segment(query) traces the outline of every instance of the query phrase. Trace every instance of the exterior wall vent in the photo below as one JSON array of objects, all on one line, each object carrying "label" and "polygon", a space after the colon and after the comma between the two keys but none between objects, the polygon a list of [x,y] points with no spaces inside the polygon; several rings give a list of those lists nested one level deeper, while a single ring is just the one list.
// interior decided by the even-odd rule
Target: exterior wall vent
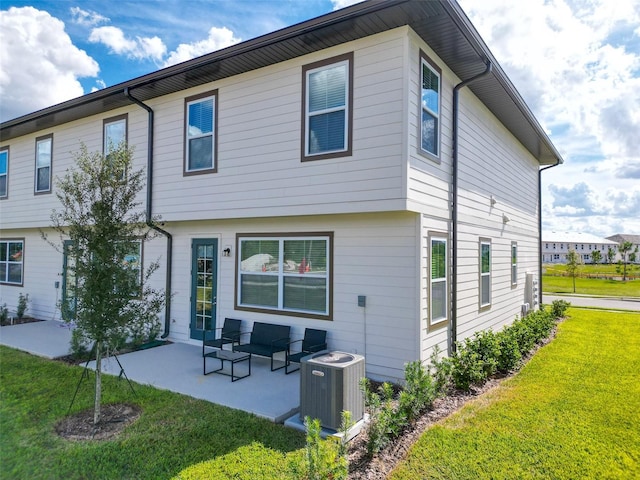
[{"label": "exterior wall vent", "polygon": [[322,427],[338,431],[341,425],[342,411],[350,411],[353,422],[357,422],[363,418],[364,412],[364,398],[360,388],[360,381],[365,375],[365,361],[364,356],[336,351],[325,351],[303,358],[301,362],[300,377],[301,381],[300,392],[300,416],[303,420],[306,416],[319,419]]}]

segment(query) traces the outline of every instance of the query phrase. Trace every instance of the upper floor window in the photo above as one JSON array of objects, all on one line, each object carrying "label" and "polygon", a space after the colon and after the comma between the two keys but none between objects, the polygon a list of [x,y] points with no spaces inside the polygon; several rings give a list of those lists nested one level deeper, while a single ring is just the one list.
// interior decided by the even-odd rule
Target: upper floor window
[{"label": "upper floor window", "polygon": [[421,151],[439,157],[440,113],[441,70],[421,51]]},{"label": "upper floor window", "polygon": [[103,140],[103,154],[108,157],[111,151],[115,150],[123,143],[127,142],[127,114],[104,120],[103,125],[104,125]]},{"label": "upper floor window", "polygon": [[9,151],[8,147],[0,150],[0,198],[8,198],[8,180],[9,158]]},{"label": "upper floor window", "polygon": [[331,253],[332,234],[299,234],[294,236],[254,235],[238,235],[238,254],[236,304],[237,308],[275,313],[285,313],[324,319],[330,319]]},{"label": "upper floor window", "polygon": [[217,130],[216,126],[217,108],[217,90],[185,99],[185,157],[184,170],[185,174],[216,172]]},{"label": "upper floor window", "polygon": [[491,302],[491,241],[487,239],[480,239],[480,283],[479,287],[480,291],[480,307],[482,308],[490,306]]},{"label": "upper floor window", "polygon": [[51,193],[52,159],[52,154],[53,134],[41,137],[36,139],[35,180],[35,193]]},{"label": "upper floor window", "polygon": [[308,65],[303,68],[303,93],[304,97],[303,134],[303,160],[312,160],[324,158],[331,158],[351,155],[353,78],[353,52],[341,56]]},{"label": "upper floor window", "polygon": [[23,284],[23,260],[24,240],[0,240],[0,283],[6,284],[21,285]]},{"label": "upper floor window", "polygon": [[430,283],[430,326],[432,327],[438,324],[446,323],[448,316],[448,306],[447,257],[447,241],[446,237],[434,237],[430,238],[430,256],[431,260]]}]

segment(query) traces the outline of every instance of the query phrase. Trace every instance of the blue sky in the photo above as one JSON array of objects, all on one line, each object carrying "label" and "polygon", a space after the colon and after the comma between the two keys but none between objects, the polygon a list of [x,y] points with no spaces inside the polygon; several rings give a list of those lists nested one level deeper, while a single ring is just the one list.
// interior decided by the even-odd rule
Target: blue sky
[{"label": "blue sky", "polygon": [[[566,163],[543,174],[543,230],[580,231],[605,237],[618,233],[640,234],[640,0],[458,0],[471,20],[564,158]],[[4,121],[162,68],[347,6],[355,0],[147,0],[129,1],[79,0],[0,0],[0,117]]]}]

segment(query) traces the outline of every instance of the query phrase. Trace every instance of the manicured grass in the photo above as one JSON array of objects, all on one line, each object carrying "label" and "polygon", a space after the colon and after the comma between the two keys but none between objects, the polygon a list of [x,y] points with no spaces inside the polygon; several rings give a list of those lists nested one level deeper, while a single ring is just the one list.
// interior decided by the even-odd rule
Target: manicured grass
[{"label": "manicured grass", "polygon": [[[193,471],[189,467],[207,461],[218,470],[209,471],[208,478],[266,479],[279,478],[286,469],[287,455],[304,447],[304,434],[245,413],[181,395],[135,384],[136,395],[132,394],[126,382],[107,375],[103,377],[104,403],[128,402],[138,405],[144,410],[142,416],[113,441],[72,442],[59,438],[54,431],[54,424],[65,416],[82,371],[80,367],[38,358],[6,347],[0,347],[0,479],[120,479],[124,478],[147,479],[162,479],[175,477],[182,471]],[[93,407],[93,375],[90,380],[84,380],[73,408],[74,412]]]},{"label": "manicured grass", "polygon": [[[629,296],[640,297],[640,280],[629,280],[625,282],[616,280],[595,279],[578,277],[576,280],[576,294],[614,296],[622,297]],[[543,275],[542,282],[542,286],[543,292],[550,293],[574,293],[573,288],[573,279],[570,277],[566,277]]]},{"label": "manicured grass", "polygon": [[638,377],[640,366],[640,314],[569,309],[570,318],[559,326],[557,338],[550,344],[542,348],[518,375],[506,381],[499,387],[466,406],[458,413],[428,430],[414,446],[406,459],[392,474],[391,479],[563,479],[594,478],[621,479],[640,478],[640,384]]}]

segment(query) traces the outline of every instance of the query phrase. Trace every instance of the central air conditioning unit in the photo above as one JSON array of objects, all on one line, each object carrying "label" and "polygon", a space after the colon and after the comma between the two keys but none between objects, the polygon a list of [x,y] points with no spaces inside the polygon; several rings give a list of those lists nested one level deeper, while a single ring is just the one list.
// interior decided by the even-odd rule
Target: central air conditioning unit
[{"label": "central air conditioning unit", "polygon": [[342,412],[348,410],[351,414],[351,418],[354,423],[362,419],[364,415],[364,397],[360,387],[360,381],[365,375],[365,361],[364,356],[336,351],[324,351],[301,359],[300,414],[301,420],[307,416],[319,419],[322,427],[338,431],[342,422]]}]

